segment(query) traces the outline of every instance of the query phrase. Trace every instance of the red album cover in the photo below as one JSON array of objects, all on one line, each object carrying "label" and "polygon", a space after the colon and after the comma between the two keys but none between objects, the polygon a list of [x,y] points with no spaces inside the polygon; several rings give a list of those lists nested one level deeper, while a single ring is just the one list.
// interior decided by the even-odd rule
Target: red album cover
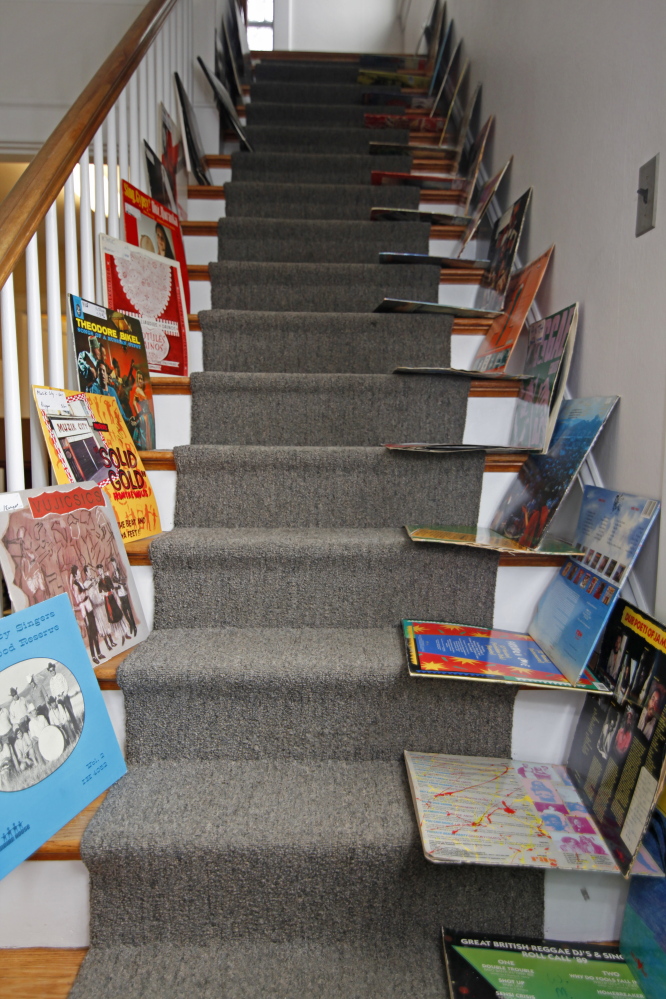
[{"label": "red album cover", "polygon": [[112,237],[99,234],[104,290],[104,305],[141,320],[148,365],[151,372],[176,376],[188,376],[188,322],[179,263]]},{"label": "red album cover", "polygon": [[181,226],[177,215],[159,202],[124,180],[122,186],[122,200],[125,240],[130,244],[171,259],[175,259],[179,263],[187,311],[190,312],[190,287]]}]

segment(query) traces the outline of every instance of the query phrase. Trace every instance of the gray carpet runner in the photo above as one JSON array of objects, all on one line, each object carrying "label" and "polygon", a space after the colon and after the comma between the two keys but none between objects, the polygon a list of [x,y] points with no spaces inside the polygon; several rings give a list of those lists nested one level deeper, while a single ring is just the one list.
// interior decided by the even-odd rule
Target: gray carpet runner
[{"label": "gray carpet runner", "polygon": [[266,263],[228,261],[209,264],[212,287],[212,309],[248,309],[259,311],[372,312],[384,297],[411,298],[421,301],[437,301],[440,275],[440,268],[436,266],[406,265],[391,267],[379,264]]},{"label": "gray carpet runner", "polygon": [[379,253],[386,250],[428,254],[430,224],[416,222],[398,222],[256,219],[226,217],[219,220],[218,261],[357,263],[377,263]]},{"label": "gray carpet runner", "polygon": [[231,157],[233,181],[274,181],[278,183],[370,184],[372,170],[409,172],[411,168],[411,156],[380,156],[357,154],[310,154],[283,152],[259,152],[251,154],[246,152],[234,152]]},{"label": "gray carpet runner", "polygon": [[271,125],[271,126],[292,125],[300,128],[313,126],[317,127],[334,126],[363,127],[366,113],[378,114],[404,115],[404,108],[392,106],[357,106],[345,104],[341,105],[279,104],[263,103],[253,101],[246,105],[246,121],[248,126]]},{"label": "gray carpet runner", "polygon": [[324,220],[345,219],[369,220],[372,207],[382,207],[419,209],[420,190],[413,187],[390,186],[378,187],[362,184],[284,183],[230,181],[225,185],[226,217],[269,218],[307,218]]},{"label": "gray carpet runner", "polygon": [[[369,155],[235,154],[220,235],[220,261],[211,265],[213,310],[201,313],[206,371],[192,374],[192,445],[177,448],[176,527],[151,543],[156,629],[119,667],[126,708],[128,775],[113,787],[85,833],[81,852],[91,877],[91,947],[71,993],[73,999],[408,999],[445,999],[440,925],[531,936],[543,935],[543,876],[535,871],[461,865],[431,865],[423,856],[402,760],[404,749],[506,757],[510,754],[515,690],[463,682],[413,681],[407,676],[399,624],[404,616],[491,626],[499,556],[489,551],[411,543],[401,525],[418,520],[476,521],[484,471],[483,454],[423,455],[388,452],[379,445],[390,439],[462,440],[470,380],[392,375],[396,363],[449,363],[451,320],[439,317],[372,314],[384,294],[437,300],[439,267],[386,268],[370,261],[375,250],[427,244],[427,228],[368,223],[371,206],[418,206],[418,190],[370,188]],[[252,85],[253,101],[358,105],[365,89],[350,83],[302,83],[311,67],[266,62]],[[372,157],[374,168],[409,169],[410,157],[391,157],[389,167]],[[347,78],[349,64],[322,71],[315,79]],[[289,116],[251,120],[251,127],[281,125]],[[339,121],[360,132],[358,118]]]},{"label": "gray carpet runner", "polygon": [[445,316],[372,313],[301,313],[210,310],[199,314],[203,340],[204,366],[206,371],[333,373],[344,371],[348,373],[389,373],[399,364],[417,366],[450,364],[450,333],[453,318]]},{"label": "gray carpet runner", "polygon": [[374,129],[334,126],[302,128],[297,125],[253,125],[246,128],[247,137],[253,149],[257,152],[267,152],[338,153],[369,154],[369,141],[384,141],[403,146],[407,149],[409,134],[408,129]]},{"label": "gray carpet runner", "polygon": [[[175,525],[237,528],[249,521],[259,527],[394,527],[408,508],[415,523],[451,522],[480,489],[484,460],[475,451],[453,454],[443,461],[440,455],[390,451],[382,447],[298,446],[233,446],[197,444],[175,449],[179,481]],[[205,487],[200,475],[206,468]]]},{"label": "gray carpet runner", "polygon": [[[253,445],[373,446],[400,441],[433,440],[443,443],[461,443],[465,424],[469,377],[445,378],[433,375],[422,376],[371,374],[318,374],[227,372],[200,372],[192,374],[192,439],[198,443]],[[458,523],[471,522],[457,519]]]},{"label": "gray carpet runner", "polygon": [[286,104],[302,103],[315,104],[349,104],[356,105],[365,103],[365,95],[379,95],[382,103],[391,104],[391,94],[400,94],[400,87],[371,87],[350,83],[335,84],[310,82],[305,86],[299,83],[278,81],[255,81],[250,86],[250,94],[251,102]]},{"label": "gray carpet runner", "polygon": [[359,63],[342,61],[338,62],[325,60],[319,61],[288,61],[266,60],[257,64],[254,68],[254,79],[260,81],[278,81],[291,82],[299,84],[308,83],[340,83],[345,84],[356,83],[359,71]]}]

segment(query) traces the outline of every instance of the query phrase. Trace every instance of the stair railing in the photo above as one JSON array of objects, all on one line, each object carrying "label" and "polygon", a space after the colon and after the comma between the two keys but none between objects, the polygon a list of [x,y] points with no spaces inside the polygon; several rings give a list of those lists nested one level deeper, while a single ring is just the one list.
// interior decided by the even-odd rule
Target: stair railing
[{"label": "stair railing", "polygon": [[[26,388],[30,402],[30,451],[32,486],[39,487],[49,483],[49,462],[29,386],[46,382],[55,388],[76,387],[73,350],[63,351],[64,292],[102,303],[98,233],[120,236],[121,189],[123,179],[147,190],[143,139],[159,152],[157,108],[160,100],[176,120],[176,98],[172,74],[178,70],[188,92],[192,92],[192,0],[150,0],[25,170],[0,207],[0,321],[2,332],[6,490],[15,491],[25,488],[24,454],[21,413],[21,391],[14,275],[24,260],[26,297],[25,318],[28,364]],[[44,350],[40,282],[40,259],[42,252],[46,282],[46,346]],[[63,246],[64,263],[60,256],[57,198],[64,192]]]}]

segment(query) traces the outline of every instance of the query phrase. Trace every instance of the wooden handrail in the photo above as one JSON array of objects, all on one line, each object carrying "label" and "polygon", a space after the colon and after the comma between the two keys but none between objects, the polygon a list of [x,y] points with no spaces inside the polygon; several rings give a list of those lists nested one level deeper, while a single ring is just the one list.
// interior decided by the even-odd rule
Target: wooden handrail
[{"label": "wooden handrail", "polygon": [[178,0],[149,0],[137,18],[51,134],[0,206],[0,289],[12,273],[19,258],[77,163],[127,83]]}]

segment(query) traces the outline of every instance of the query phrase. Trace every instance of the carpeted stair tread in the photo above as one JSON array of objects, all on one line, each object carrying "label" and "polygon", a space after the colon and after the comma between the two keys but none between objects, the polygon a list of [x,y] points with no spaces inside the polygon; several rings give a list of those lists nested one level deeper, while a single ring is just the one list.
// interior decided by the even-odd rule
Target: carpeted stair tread
[{"label": "carpeted stair tread", "polygon": [[372,374],[313,374],[221,372],[193,372],[191,377],[192,395],[192,418],[191,441],[196,444],[298,445],[320,446],[375,447],[388,443],[427,441],[455,444],[463,441],[469,381],[467,376],[442,377],[435,375],[411,376]]},{"label": "carpeted stair tread", "polygon": [[427,366],[433,364],[447,367],[450,363],[450,335],[453,319],[446,316],[375,313],[317,313],[263,312],[228,310],[200,311],[199,318],[203,335],[204,367],[206,371],[333,373],[391,373],[397,365]]},{"label": "carpeted stair tread", "polygon": [[433,937],[409,947],[377,943],[361,933],[356,943],[339,944],[299,940],[277,943],[267,939],[237,939],[229,944],[216,943],[207,947],[177,943],[95,947],[86,957],[70,999],[99,999],[99,982],[104,982],[105,999],[238,999],[301,999],[305,996],[315,996],[319,999],[411,999],[416,994],[422,999],[442,999],[445,993],[440,940]]},{"label": "carpeted stair tread", "polygon": [[407,523],[475,523],[477,512],[473,498],[480,495],[485,455],[469,451],[445,455],[392,451],[379,447],[327,447],[190,445],[176,448],[177,492],[175,519],[176,527],[400,527]]},{"label": "carpeted stair tread", "polygon": [[359,72],[359,62],[343,61],[338,62],[325,60],[317,61],[289,61],[267,60],[258,62],[254,68],[254,79],[258,81],[279,81],[303,84],[333,83],[356,84]]},{"label": "carpeted stair tread", "polygon": [[372,171],[410,172],[413,159],[408,155],[375,156],[352,153],[339,154],[284,152],[233,152],[231,156],[232,180],[237,181],[256,181],[281,183],[370,184]]},{"label": "carpeted stair tread", "polygon": [[252,627],[379,627],[395,625],[403,618],[470,622],[491,626],[498,559],[497,553],[481,549],[412,542],[401,528],[177,528],[151,542],[151,554],[155,592],[155,628]]},{"label": "carpeted stair tread", "polygon": [[335,126],[303,128],[297,125],[286,125],[281,124],[247,126],[246,131],[248,139],[253,149],[258,153],[274,152],[325,153],[344,153],[369,154],[369,141],[387,141],[407,148],[409,134],[407,128],[398,130],[394,129],[369,130],[363,127]]},{"label": "carpeted stair tread", "polygon": [[466,920],[478,930],[505,927],[505,932],[525,932],[538,926],[541,915],[543,876],[537,872],[471,865],[432,865],[422,853],[404,766],[401,761],[273,760],[181,762],[177,761],[134,767],[110,793],[83,836],[82,855],[93,875],[91,938],[109,944],[109,929],[116,943],[142,944],[156,940],[197,943],[261,936],[277,941],[298,938],[342,942],[356,939],[358,934],[408,947],[411,941],[434,937],[442,924],[459,925]]},{"label": "carpeted stair tread", "polygon": [[418,209],[420,193],[417,188],[396,186],[372,186],[368,184],[278,183],[234,180],[225,184],[225,209],[227,217],[322,219],[350,219],[369,220],[371,208],[378,207]]},{"label": "carpeted stair tread", "polygon": [[[366,94],[379,94],[383,103],[391,104],[391,95],[401,94],[401,87],[377,87],[360,85],[355,83],[323,83],[311,82],[305,88],[302,84],[288,81],[258,81],[250,84],[250,95],[251,101],[282,104],[304,103],[313,104],[339,104],[362,105]],[[366,105],[371,111],[372,105]]]},{"label": "carpeted stair tread", "polygon": [[[470,755],[511,756],[511,717],[516,688],[408,677],[402,630],[398,626],[382,628],[250,628],[158,630],[119,667],[119,683],[132,708],[127,725],[127,758],[135,765],[169,760],[262,759],[401,760],[406,745],[415,751]],[[479,720],[473,726],[468,723],[472,714]],[[155,713],[150,707],[157,702],[161,709]]]},{"label": "carpeted stair tread", "polygon": [[254,311],[372,312],[385,297],[403,298],[434,302],[438,299],[440,272],[439,266],[408,264],[392,267],[379,264],[349,263],[292,263],[222,261],[210,263],[212,309],[248,309]]},{"label": "carpeted stair tread", "polygon": [[326,220],[260,219],[226,217],[220,219],[218,225],[218,260],[266,262],[339,263],[377,263],[379,252],[386,251],[428,254],[430,224],[418,222],[385,222]]},{"label": "carpeted stair tread", "polygon": [[[365,123],[365,115],[369,113],[377,115],[389,114],[393,116],[404,115],[404,108],[387,105],[366,106],[345,104],[317,105],[303,103],[291,104],[280,104],[252,101],[246,105],[246,121],[249,126],[260,125],[296,125],[302,128],[311,126],[322,127],[327,125],[338,126],[363,127]],[[405,117],[405,128],[409,126]]]}]

